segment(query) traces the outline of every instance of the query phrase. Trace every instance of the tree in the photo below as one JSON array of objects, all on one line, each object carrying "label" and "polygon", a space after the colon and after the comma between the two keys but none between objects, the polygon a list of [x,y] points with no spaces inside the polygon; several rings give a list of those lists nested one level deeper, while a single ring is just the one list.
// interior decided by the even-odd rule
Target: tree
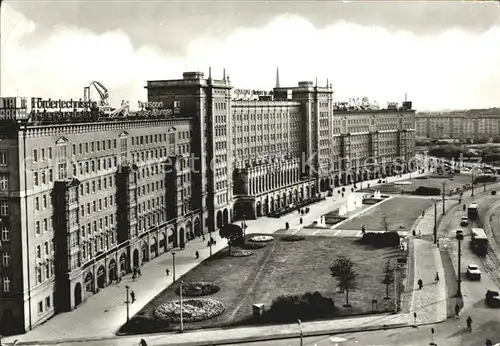
[{"label": "tree", "polygon": [[242,240],[243,236],[243,232],[242,228],[238,225],[232,224],[227,224],[220,229],[219,234],[222,237],[220,238],[224,238],[228,239],[229,252],[231,253],[231,246],[236,244],[237,243]]},{"label": "tree", "polygon": [[342,291],[346,293],[346,302],[344,307],[350,307],[349,300],[349,291],[357,288],[356,279],[357,275],[354,269],[354,264],[349,257],[342,256],[338,256],[335,261],[333,265],[330,267],[331,275],[338,280],[337,287]]},{"label": "tree", "polygon": [[393,282],[394,284],[394,269],[391,267],[390,262],[388,259],[384,272],[384,276],[381,282],[383,284],[386,286],[386,295],[385,299],[389,299],[389,284],[390,286]]}]

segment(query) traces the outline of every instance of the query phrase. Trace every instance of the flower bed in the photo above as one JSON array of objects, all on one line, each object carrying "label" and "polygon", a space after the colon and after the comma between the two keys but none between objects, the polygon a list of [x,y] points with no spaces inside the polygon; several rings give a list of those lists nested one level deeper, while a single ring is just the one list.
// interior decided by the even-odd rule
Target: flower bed
[{"label": "flower bed", "polygon": [[252,251],[246,250],[238,250],[236,251],[232,251],[230,254],[231,257],[246,257],[250,256],[254,254]]},{"label": "flower bed", "polygon": [[[183,295],[188,296],[201,296],[214,294],[220,290],[219,286],[213,283],[203,282],[193,282],[191,283],[186,283],[182,285],[183,290],[182,291]],[[175,290],[176,294],[180,294],[180,286]]]},{"label": "flower bed", "polygon": [[[202,321],[215,317],[223,313],[225,309],[224,305],[219,301],[212,299],[187,299],[182,302],[183,321],[189,322]],[[180,301],[172,301],[163,304],[157,307],[154,312],[154,315],[156,319],[172,322],[176,322],[180,321]]]},{"label": "flower bed", "polygon": [[300,241],[305,240],[305,237],[301,235],[286,235],[282,237],[281,240],[286,241]]},{"label": "flower bed", "polygon": [[265,243],[250,242],[246,242],[240,246],[241,248],[250,250],[255,249],[259,249],[267,247]]},{"label": "flower bed", "polygon": [[258,235],[250,238],[251,241],[256,242],[268,242],[273,240],[274,238],[272,236],[264,235]]}]

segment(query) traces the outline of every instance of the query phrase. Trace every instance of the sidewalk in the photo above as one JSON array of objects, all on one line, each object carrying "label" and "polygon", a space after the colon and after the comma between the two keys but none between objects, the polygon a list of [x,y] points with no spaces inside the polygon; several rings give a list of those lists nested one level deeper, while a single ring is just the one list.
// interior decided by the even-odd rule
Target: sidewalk
[{"label": "sidewalk", "polygon": [[[57,315],[44,324],[25,334],[6,338],[3,342],[10,343],[17,339],[21,343],[39,341],[80,339],[91,338],[112,338],[118,329],[126,320],[126,309],[125,305],[126,295],[125,286],[127,285],[136,293],[136,302],[130,305],[130,317],[135,314],[160,292],[171,284],[173,279],[171,251],[142,266],[142,277],[135,281],[131,280],[131,275],[124,276],[120,284],[112,284],[90,298],[74,311]],[[209,249],[201,238],[197,239],[187,243],[185,250],[175,249],[176,254],[176,275],[177,279],[197,265],[205,258],[209,257]],[[289,222],[291,228],[301,227],[299,220],[301,216],[296,211],[278,219],[262,217],[256,220],[247,220],[247,233],[273,233],[277,230],[285,227],[285,222]],[[334,197],[327,197],[326,201],[311,205],[309,214],[302,216],[304,225],[311,223],[327,212],[338,208],[346,202],[352,186],[345,186],[346,192],[343,199],[334,190]],[[218,231],[212,234],[217,243],[212,249],[213,254],[227,246],[227,241],[218,237]],[[198,340],[204,340],[211,333],[219,333],[226,336],[233,334],[229,330],[211,331],[188,333],[180,335],[199,334],[203,336]],[[330,323],[327,329],[331,332],[341,322],[337,320]],[[406,179],[406,175],[402,177],[387,178],[388,182]],[[356,323],[367,323],[368,319],[355,322],[353,318],[348,325],[357,325]],[[262,331],[264,327],[255,328],[258,336],[264,335]],[[363,182],[364,187],[368,182],[372,186],[377,185],[376,180]],[[197,249],[200,254],[200,259],[196,261],[194,254]],[[281,329],[274,327],[268,327],[273,329],[272,333],[278,333]],[[310,322],[304,325],[304,331],[309,330]],[[170,276],[166,276],[165,272],[166,268],[170,269]],[[128,339],[119,336],[118,341]],[[238,336],[242,330],[251,328],[238,329]],[[169,340],[175,336],[169,335]],[[411,176],[418,176],[413,172]]]}]

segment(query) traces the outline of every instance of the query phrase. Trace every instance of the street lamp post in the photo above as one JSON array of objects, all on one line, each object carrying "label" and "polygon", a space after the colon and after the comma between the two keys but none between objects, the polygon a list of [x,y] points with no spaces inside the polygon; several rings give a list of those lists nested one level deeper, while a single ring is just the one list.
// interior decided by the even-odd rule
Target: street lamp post
[{"label": "street lamp post", "polygon": [[461,288],[461,254],[462,256],[461,249],[461,242],[464,238],[463,233],[462,231],[457,231],[456,234],[456,238],[458,242],[458,259],[457,282],[458,284],[456,296],[459,297],[463,296],[462,295]]},{"label": "street lamp post", "polygon": [[446,183],[447,182],[443,181],[443,185],[442,198],[443,205],[442,206],[442,215],[445,215],[445,187]]},{"label": "street lamp post", "polygon": [[434,208],[434,227],[433,231],[434,237],[434,244],[437,244],[437,201],[435,201]]},{"label": "street lamp post", "polygon": [[209,229],[209,244],[210,258],[212,255],[212,231],[213,230]]},{"label": "street lamp post", "polygon": [[180,281],[180,327],[181,329],[180,331],[182,334],[183,330],[183,294],[183,281]]},{"label": "street lamp post", "polygon": [[126,317],[128,323],[129,321],[129,303],[130,305],[129,296],[129,286],[127,285],[125,286],[126,292],[126,302],[125,300],[126,306]]},{"label": "street lamp post", "polygon": [[176,269],[175,262],[175,257],[176,253],[174,252],[172,252],[173,262],[173,282],[177,281],[176,280],[176,276],[175,267]]},{"label": "street lamp post", "polygon": [[300,330],[300,346],[303,346],[303,335],[302,324],[300,319],[298,319],[297,322],[299,326]]}]

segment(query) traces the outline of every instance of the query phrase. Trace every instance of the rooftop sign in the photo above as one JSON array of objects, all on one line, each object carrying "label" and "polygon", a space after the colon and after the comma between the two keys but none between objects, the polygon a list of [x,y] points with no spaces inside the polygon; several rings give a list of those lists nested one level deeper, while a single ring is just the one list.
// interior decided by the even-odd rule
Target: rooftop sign
[{"label": "rooftop sign", "polygon": [[84,109],[97,108],[98,106],[97,102],[93,101],[82,101],[82,99],[76,100],[71,99],[65,101],[60,99],[58,100],[52,100],[50,97],[48,100],[44,100],[41,98],[37,98],[35,97],[31,99],[31,109],[34,110],[42,109],[47,110],[75,109]]}]

